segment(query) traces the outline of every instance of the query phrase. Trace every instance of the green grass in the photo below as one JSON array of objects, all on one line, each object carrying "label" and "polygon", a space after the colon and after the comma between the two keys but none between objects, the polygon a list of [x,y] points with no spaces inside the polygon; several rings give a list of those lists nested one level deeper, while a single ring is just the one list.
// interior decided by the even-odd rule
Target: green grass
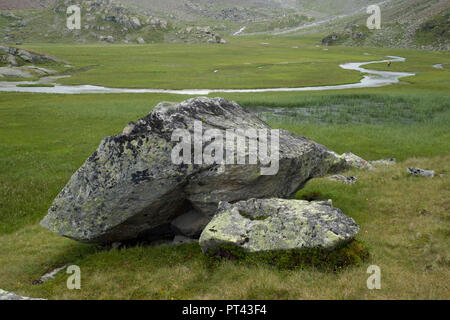
[{"label": "green grass", "polygon": [[[69,61],[74,66],[71,78],[58,79],[59,83],[74,85],[87,84],[111,87],[179,89],[196,88],[206,89],[296,87],[341,84],[358,82],[362,75],[357,71],[342,70],[338,65],[347,62],[382,60],[388,55],[395,55],[405,57],[407,62],[396,62],[388,69],[386,65],[370,65],[368,68],[415,72],[416,76],[402,79],[402,85],[391,89],[411,92],[417,90],[447,92],[450,84],[450,71],[432,68],[434,64],[450,64],[449,53],[402,49],[389,49],[333,46],[329,47],[319,46],[318,38],[307,35],[298,37],[276,38],[267,39],[256,37],[233,39],[226,45],[190,44],[106,45],[94,44],[88,45],[39,44],[27,45],[28,49],[49,54]],[[387,92],[383,89],[375,89],[371,92]]]},{"label": "green grass", "polygon": [[344,71],[339,67],[340,63],[352,61],[367,61],[375,57],[365,57],[360,50],[345,49],[325,51],[311,42],[304,44],[297,40],[283,40],[271,39],[267,46],[264,39],[232,40],[228,45],[187,44],[109,45],[80,45],[76,46],[56,45],[37,45],[27,46],[37,51],[42,51],[58,57],[63,57],[78,67],[95,66],[88,71],[75,74],[70,78],[59,80],[64,84],[88,84],[112,87],[135,88],[157,88],[170,89],[203,88],[207,89],[222,88],[249,88],[292,87],[316,85],[341,84],[357,82],[362,78],[358,72]]},{"label": "green grass", "polygon": [[[407,56],[407,63],[394,63],[392,70],[416,71],[421,74],[389,87],[343,91],[243,94],[223,94],[225,98],[232,99],[251,109],[259,107],[284,108],[289,112],[307,110],[294,116],[267,119],[270,124],[308,137],[338,152],[351,151],[369,160],[396,157],[401,163],[369,172],[355,170],[345,173],[360,178],[355,185],[344,185],[325,179],[313,179],[297,194],[296,198],[332,199],[335,206],[354,219],[362,229],[356,239],[367,246],[370,256],[365,260],[329,272],[307,263],[287,269],[261,262],[212,260],[204,256],[196,244],[173,247],[135,246],[118,250],[83,244],[51,234],[38,225],[54,198],[75,171],[97,147],[103,137],[121,132],[128,122],[144,117],[159,101],[182,101],[189,96],[154,94],[119,94],[65,95],[0,93],[0,261],[0,288],[24,295],[54,299],[309,299],[313,298],[346,299],[449,299],[449,265],[450,133],[449,76],[447,71],[433,69],[430,65],[449,61],[448,54],[396,49],[392,50],[332,47],[327,53],[307,39],[292,61],[313,61],[320,72],[309,73],[307,63],[298,65],[297,76],[286,74],[292,83],[316,84],[325,81],[347,81],[349,76],[359,78],[359,74],[340,70],[337,78],[323,72],[323,66],[352,61],[377,59],[385,55]],[[233,44],[221,56],[215,46],[166,45],[130,47],[126,56],[124,46],[75,46],[39,45],[32,49],[67,58],[76,69],[92,65],[97,68],[78,73],[67,81],[120,87],[131,86],[158,87],[158,82],[168,87],[193,87],[279,85],[282,68],[262,75],[251,69],[243,79],[240,68],[234,69],[235,77],[214,79],[207,69],[219,62],[232,68],[247,60],[275,64],[288,58],[294,39],[270,40],[254,39]],[[71,291],[66,288],[67,275],[63,272],[54,279],[42,285],[30,284],[45,273],[67,263],[80,265],[82,272],[82,291]],[[382,290],[371,291],[366,288],[367,267],[372,264],[380,265],[382,272]],[[438,171],[435,179],[408,178],[404,172],[409,165]],[[145,71],[162,69],[161,73],[139,72],[133,61],[148,61],[143,66]],[[257,44],[264,41],[272,44],[260,50]],[[376,56],[363,56],[362,52],[369,52]],[[199,72],[189,80],[189,72]],[[170,70],[168,62],[175,64]]]}]

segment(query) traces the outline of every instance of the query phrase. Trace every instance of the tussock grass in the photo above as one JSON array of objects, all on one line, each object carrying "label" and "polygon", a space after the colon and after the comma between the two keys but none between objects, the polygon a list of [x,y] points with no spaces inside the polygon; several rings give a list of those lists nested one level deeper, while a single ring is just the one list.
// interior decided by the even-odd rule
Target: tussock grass
[{"label": "tussock grass", "polygon": [[[397,165],[379,168],[370,172],[355,170],[348,173],[357,176],[360,180],[354,185],[343,185],[324,179],[311,180],[306,187],[298,193],[297,198],[312,191],[317,191],[333,199],[335,205],[357,221],[362,230],[356,238],[367,244],[371,250],[369,259],[360,264],[342,268],[336,272],[327,272],[308,265],[285,269],[263,263],[243,263],[238,260],[223,260],[213,263],[204,257],[196,244],[154,247],[139,246],[131,248],[104,250],[92,245],[81,244],[50,234],[36,225],[28,226],[14,233],[0,236],[2,247],[0,258],[0,283],[3,288],[30,295],[48,298],[77,299],[172,299],[323,299],[449,299],[449,249],[448,236],[449,232],[450,158],[446,157],[411,159]],[[79,264],[82,271],[82,289],[78,291],[68,291],[65,286],[67,275],[61,273],[53,280],[37,287],[30,284],[46,272],[65,263]],[[382,273],[382,290],[369,291],[366,287],[367,267],[373,264],[380,266]],[[416,166],[435,169],[445,176],[432,179],[407,177],[403,170],[407,166]]]}]

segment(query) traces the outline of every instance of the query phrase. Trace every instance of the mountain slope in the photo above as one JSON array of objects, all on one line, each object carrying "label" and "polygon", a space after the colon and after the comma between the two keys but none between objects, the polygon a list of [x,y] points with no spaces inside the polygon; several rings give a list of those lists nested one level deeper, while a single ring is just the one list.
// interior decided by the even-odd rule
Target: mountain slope
[{"label": "mountain slope", "polygon": [[[386,3],[381,9],[382,24],[380,30],[369,30],[366,26],[366,20],[369,15],[363,14],[356,15],[346,20],[340,22],[340,25],[334,25],[328,29],[332,30],[335,40],[328,44],[337,44],[367,46],[401,47],[448,51],[450,50],[449,37],[450,26],[449,22],[450,10],[450,1],[446,0],[397,0]],[[343,30],[337,32],[334,30]]]},{"label": "mountain slope", "polygon": [[[446,0],[255,0],[62,0],[3,0],[0,4],[0,8],[35,9],[41,10],[22,10],[11,13],[3,11],[0,15],[0,40],[7,43],[24,42],[69,42],[85,43],[102,41],[128,43],[163,42],[195,42],[224,43],[222,36],[228,37],[240,30],[240,35],[258,34],[262,35],[281,36],[286,33],[290,37],[304,32],[313,33],[324,33],[330,35],[323,40],[326,45],[338,44],[358,46],[409,47],[449,51],[449,29],[450,1]],[[73,32],[66,28],[66,8],[71,4],[82,4],[82,30]],[[370,30],[365,26],[368,15],[366,11],[367,5],[380,3],[382,18],[382,30]]]},{"label": "mountain slope", "polygon": [[[0,38],[6,43],[29,42],[50,42],[85,43],[102,41],[111,43],[116,42],[127,43],[132,42],[136,43],[157,42],[178,42],[182,41],[195,42],[221,43],[225,42],[217,32],[210,28],[192,28],[188,34],[180,32],[180,28],[176,26],[169,20],[153,14],[150,10],[139,10],[133,7],[126,6],[117,1],[105,0],[82,1],[66,0],[59,0],[51,7],[36,11],[25,10],[10,12],[1,12],[0,17]],[[81,7],[81,30],[68,30],[67,25],[67,6],[78,3]]]}]

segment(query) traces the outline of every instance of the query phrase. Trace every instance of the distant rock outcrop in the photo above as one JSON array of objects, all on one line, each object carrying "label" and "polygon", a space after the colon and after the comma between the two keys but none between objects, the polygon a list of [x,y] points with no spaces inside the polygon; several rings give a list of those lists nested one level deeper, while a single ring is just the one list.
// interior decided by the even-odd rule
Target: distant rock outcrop
[{"label": "distant rock outcrop", "polygon": [[62,63],[61,60],[48,56],[13,47],[5,46],[0,46],[0,78],[31,78],[49,75],[56,73],[54,70],[36,66],[33,64],[50,63]]},{"label": "distant rock outcrop", "polygon": [[22,65],[25,63],[38,63],[53,62],[57,63],[61,62],[61,60],[45,55],[32,52],[14,47],[6,46],[0,46],[0,62],[8,63],[11,66],[17,66]]}]

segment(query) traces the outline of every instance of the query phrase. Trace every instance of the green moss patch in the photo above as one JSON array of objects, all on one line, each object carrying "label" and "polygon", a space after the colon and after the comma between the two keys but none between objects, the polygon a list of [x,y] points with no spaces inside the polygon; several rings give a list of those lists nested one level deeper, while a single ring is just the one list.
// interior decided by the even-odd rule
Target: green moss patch
[{"label": "green moss patch", "polygon": [[354,265],[359,265],[369,258],[369,249],[365,244],[357,240],[341,245],[333,250],[315,249],[287,250],[256,253],[247,253],[244,249],[229,245],[221,246],[208,252],[207,256],[213,263],[225,259],[235,261],[244,264],[256,265],[261,264],[271,265],[281,269],[292,269],[304,267],[312,267],[324,271],[338,271],[344,268]]}]

